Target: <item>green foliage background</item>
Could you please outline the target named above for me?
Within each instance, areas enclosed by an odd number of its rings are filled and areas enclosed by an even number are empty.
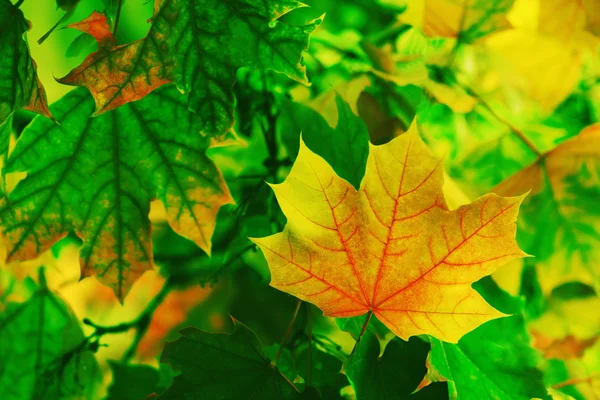
[[[87,90],[57,82],[99,48],[92,36],[64,26],[85,19],[94,11],[104,11],[112,25],[119,14],[116,46],[145,38],[156,4],[144,0],[18,1],[1,0],[3,25],[10,26],[15,2],[33,27],[24,36],[57,123],[25,109],[28,95],[12,97],[16,81],[31,84],[28,59],[21,60],[26,79],[14,72],[15,35],[0,27],[0,102],[10,108],[0,129],[2,169],[0,224],[4,238],[27,225],[20,247],[35,247],[36,259],[0,243],[0,399],[365,399],[592,399],[600,397],[600,279],[600,4],[595,0],[495,0],[491,1],[419,0],[312,0],[268,24],[268,20],[296,7],[292,0],[191,0],[175,26],[185,43],[194,29],[179,26],[197,7],[215,18],[205,23],[227,28],[227,42],[202,38],[221,63],[216,67],[200,57],[177,65],[172,84],[108,113],[92,117],[94,106]],[[310,149],[325,159],[339,175],[358,188],[365,171],[369,142],[380,145],[405,132],[414,122],[433,152],[444,157],[448,201],[458,206],[491,191],[509,196],[530,192],[520,211],[517,241],[533,257],[509,265],[473,285],[492,306],[511,316],[486,323],[453,345],[425,335],[401,341],[376,320],[325,318],[319,309],[269,287],[269,266],[248,237],[263,237],[281,231],[286,222],[268,183],[282,183],[297,155],[301,137]],[[249,35],[238,20],[218,14],[224,4],[268,11],[250,15],[268,33],[276,25],[284,39],[272,38],[277,54],[251,50],[240,36]],[[128,198],[107,213],[103,207],[113,169],[102,170],[114,158],[129,166],[123,186],[109,189]],[[200,224],[212,238],[202,243],[182,227],[183,199],[190,211],[214,199]],[[124,243],[116,262],[87,240],[105,229],[98,220],[114,221],[108,234]],[[55,185],[62,201],[37,196],[46,185]],[[40,45],[36,41],[63,16],[59,27]],[[283,60],[303,57],[307,80],[300,65],[287,65]],[[110,142],[121,143],[125,152],[115,158]],[[202,80],[187,73],[202,64]],[[233,97],[218,85],[234,82]],[[302,39],[310,34],[310,47],[302,52]],[[200,200],[191,194],[195,188],[204,188]],[[61,167],[66,157],[79,167]],[[172,7],[185,7],[182,1],[167,0]]]

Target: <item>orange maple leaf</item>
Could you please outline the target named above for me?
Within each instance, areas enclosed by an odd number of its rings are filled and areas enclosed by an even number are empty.
[[[128,44],[113,46],[115,41],[105,16],[95,11],[90,16],[79,22],[67,26],[89,34],[98,42],[98,50],[87,57],[84,62],[58,81],[64,84],[77,86],[81,85],[89,89],[94,98],[97,107],[94,116],[112,110],[124,104],[141,99],[159,87],[172,81],[166,78],[170,65],[159,56],[160,41],[154,38],[153,30],[146,38]],[[155,18],[159,17],[159,2],[155,8]]]
[[[409,132],[384,145],[370,147],[366,171],[359,191],[337,176],[329,164],[302,144],[300,151],[286,182],[271,186],[288,221],[283,232],[262,239],[251,239],[262,249],[271,270],[271,286],[317,305],[327,316],[338,317],[359,316],[370,311],[394,333],[405,340],[414,335],[429,334],[446,341],[457,342],[460,337],[487,321],[504,315],[492,307],[471,287],[472,283],[494,272],[499,265],[526,255],[518,246],[515,239],[517,213],[524,196],[506,198],[489,194],[455,210],[449,210],[442,191],[443,171],[440,160],[434,157],[419,137],[414,126]]]

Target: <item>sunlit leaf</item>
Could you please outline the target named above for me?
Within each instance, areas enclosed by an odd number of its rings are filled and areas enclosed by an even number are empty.
[[[448,380],[450,397],[461,400],[488,398],[495,398],[505,400],[525,400],[533,398],[548,398],[544,387],[542,373],[536,368],[540,358],[530,346],[522,314],[487,322],[478,329],[466,335],[456,344],[450,344],[432,338],[431,343],[432,348],[428,361],[430,377],[440,380]],[[478,289],[488,301],[503,312],[521,314],[519,302],[497,288],[490,279],[480,283]]]
[[[491,273],[500,265],[524,255],[514,240],[516,216],[522,197],[502,198],[495,195],[486,195],[467,205],[451,212],[447,207],[442,190],[443,171],[439,160],[433,157],[419,137],[415,129],[383,146],[371,146],[365,176],[358,191],[336,175],[330,165],[303,145],[290,174],[284,183],[272,186],[288,222],[284,231],[270,237],[253,240],[262,250],[270,266],[272,286],[316,305],[328,316],[339,317],[359,316],[370,311],[394,333],[404,339],[414,335],[426,333],[455,343],[461,336],[485,322],[503,315],[487,304],[471,287],[471,283]]]

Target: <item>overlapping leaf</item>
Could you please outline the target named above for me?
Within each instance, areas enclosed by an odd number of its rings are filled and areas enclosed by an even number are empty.
[[[168,14],[158,6],[161,0],[157,0],[157,6],[150,30],[145,38],[126,45],[114,46],[114,39],[105,16],[95,12],[82,21],[68,26],[92,35],[98,43],[98,50],[87,57],[81,65],[59,80],[59,82],[71,85],[79,85],[87,87],[94,97],[96,105],[95,114],[100,114],[114,109],[122,105],[142,98],[157,88],[169,82],[170,70],[173,62],[165,54],[165,37],[169,25]]]
[[[226,1],[206,0],[155,0],[155,9],[150,30],[146,38],[130,44],[112,47],[114,41],[106,23],[106,18],[96,13],[73,27],[92,34],[99,43],[99,50],[88,57],[85,62],[59,81],[63,83],[87,86],[95,97],[97,114],[113,109],[128,102],[140,99],[161,85],[173,81],[188,94],[189,108],[200,115],[203,122],[201,132],[208,135],[218,135],[232,128],[234,99],[232,89],[238,69],[242,67],[270,69],[283,73],[300,82],[307,82],[305,69],[300,63],[302,51],[307,48],[309,35],[321,21],[317,20],[305,26],[295,27],[274,20],[301,5],[295,1],[283,1],[231,0]]]
[[[2,54],[0,61],[0,126],[16,110],[22,107],[29,110],[51,117],[47,104],[46,95],[37,75],[35,63],[32,59],[24,35],[30,28],[30,24],[24,17],[23,12],[11,4],[11,0],[0,0],[0,24],[2,31],[0,38],[0,50]]]
[[[593,125],[583,130],[578,136],[565,142],[558,147],[539,159],[533,164],[495,187],[494,192],[503,195],[514,195],[532,190],[531,195],[523,205],[523,211],[519,220],[520,229],[519,241],[526,251],[533,252],[539,261],[538,275],[544,292],[548,293],[561,283],[572,281],[580,281],[596,287],[600,284],[600,276],[596,264],[598,257],[598,244],[600,240],[600,210],[597,205],[600,194],[599,178],[600,174],[600,125]]]
[[[414,400],[439,399],[448,398],[448,388],[446,383],[433,383],[414,393],[423,379],[427,370],[425,362],[430,346],[418,338],[411,338],[409,342],[405,342],[397,338],[388,343],[382,357],[378,339],[369,331],[361,340],[355,352],[345,363],[345,371],[355,390],[358,399],[365,400],[400,400],[409,399]],[[404,365],[410,365],[410,368],[397,368],[400,359]]]
[[[0,391],[4,400],[17,400],[38,398],[53,399],[69,399],[92,398],[97,390],[100,373],[98,366],[92,354],[79,346],[83,341],[83,335],[78,323],[63,301],[48,289],[42,276],[39,287],[26,302],[21,303],[3,302],[0,314]],[[5,288],[0,288],[4,292]]]
[[[288,222],[283,232],[263,239],[253,239],[263,251],[271,271],[271,285],[318,306],[327,316],[350,317],[364,314],[371,310],[394,333],[404,339],[414,335],[427,333],[447,341],[455,342],[463,335],[486,321],[503,316],[480,297],[471,287],[471,283],[493,272],[499,265],[524,255],[515,242],[516,217],[522,197],[504,198],[492,194],[481,197],[471,204],[452,211],[448,209],[442,190],[443,171],[439,160],[432,156],[414,129],[383,146],[371,146],[365,174],[359,192],[337,176],[326,162],[303,145],[290,174],[283,184],[272,186]]]
[[[522,315],[516,315],[489,322],[478,329],[466,335],[456,344],[445,343],[436,339],[431,340],[431,350],[428,360],[430,378],[449,381],[450,398],[461,400],[476,400],[484,398],[492,398],[502,400],[527,400],[533,398],[548,398],[544,385],[542,373],[537,368],[539,356],[529,345],[530,340],[525,329],[524,319]],[[520,301],[503,292],[489,279],[482,282],[478,288],[489,302],[504,312],[518,314],[522,314]]]
[[[8,259],[31,259],[74,229],[84,241],[81,253],[82,277],[96,275],[122,299],[133,281],[146,270],[151,268],[152,256],[148,216],[150,200],[158,197],[165,206],[169,222],[176,232],[194,241],[206,252],[210,252],[210,241],[219,207],[232,201],[221,174],[205,153],[210,140],[198,134],[203,121],[187,110],[184,99],[174,87],[168,87],[142,100],[95,118],[90,118],[94,107],[92,97],[83,89],[71,92],[53,107],[60,125],[38,117],[25,129],[8,162],[8,172],[26,171],[28,175],[9,195],[6,204],[0,211],[3,231],[8,243]]]
[[[175,370],[180,370],[181,374],[174,378],[173,384],[160,398],[169,399],[200,398],[210,400],[235,400],[243,398],[270,399],[299,399],[300,395],[284,376],[272,365],[255,334],[241,323],[234,321],[234,331],[230,334],[211,334],[192,328],[181,331],[182,337],[173,342],[167,342],[160,361],[169,363]]]

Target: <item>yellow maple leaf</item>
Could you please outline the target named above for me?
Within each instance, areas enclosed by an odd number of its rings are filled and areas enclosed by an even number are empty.
[[[365,175],[359,191],[337,176],[329,164],[302,144],[298,157],[286,181],[272,187],[288,222],[283,232],[262,239],[251,239],[262,249],[271,270],[271,286],[319,306],[327,316],[338,317],[359,316],[370,311],[395,334],[404,339],[417,334],[430,334],[448,342],[457,342],[460,337],[485,322],[504,315],[492,307],[471,287],[472,283],[491,273],[500,265],[513,259],[525,256],[515,241],[516,227],[515,222],[522,197],[505,198],[489,194],[455,210],[449,210],[442,190],[443,176],[441,161],[433,156],[417,134],[415,124],[407,133],[382,146],[371,146]]]

